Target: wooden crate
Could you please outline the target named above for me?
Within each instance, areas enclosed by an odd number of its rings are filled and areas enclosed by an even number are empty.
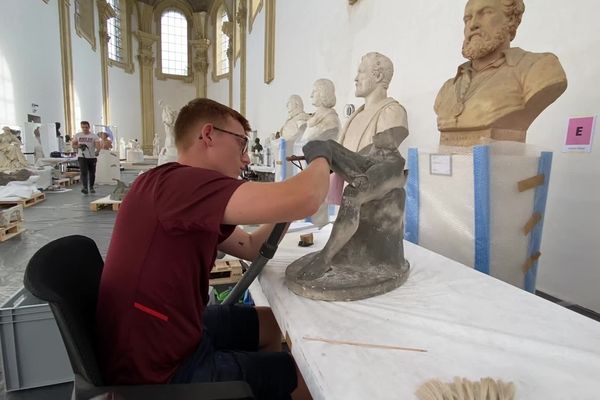
[[[220,260],[215,262],[214,266],[210,274],[209,281],[209,285],[213,286],[217,285],[232,284],[236,283],[241,279],[243,271],[241,262],[238,260]]]
[[[20,203],[16,205],[0,205],[0,227],[5,227],[12,223],[19,222],[23,222],[23,207]]]
[[[10,223],[9,225],[4,227],[0,227],[0,242],[3,242],[12,238],[20,234],[25,231],[21,222]]]
[[[21,205],[25,208],[32,206],[45,200],[45,194],[43,193],[37,193],[32,196],[32,197],[24,199],[12,200],[0,200],[0,205]]]

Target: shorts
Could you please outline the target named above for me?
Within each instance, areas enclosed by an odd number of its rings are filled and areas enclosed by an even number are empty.
[[[256,399],[263,400],[288,400],[297,383],[295,364],[290,354],[286,352],[258,352],[259,338],[259,324],[256,310],[250,306],[234,305],[232,306],[209,306],[203,311],[204,331],[202,339],[196,351],[183,362],[171,380],[171,383],[213,382],[237,380],[246,381],[250,386]]]

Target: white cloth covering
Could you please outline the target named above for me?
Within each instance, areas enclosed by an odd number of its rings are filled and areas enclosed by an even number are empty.
[[[32,175],[25,181],[13,181],[9,182],[4,186],[0,186],[0,200],[7,201],[26,199],[33,197],[33,195],[39,193],[39,191],[37,188],[37,181],[40,176]]]
[[[259,279],[261,288],[272,309],[281,328],[291,339],[292,352],[314,399],[361,399],[416,399],[415,393],[421,384],[434,378],[450,382],[457,375],[475,381],[487,376],[515,383],[517,399],[551,399],[596,400],[600,391],[600,323],[564,308],[411,243],[405,242],[406,257],[411,264],[410,276],[403,286],[387,294],[355,302],[328,302],[311,300],[297,296],[288,290],[284,281],[285,268],[298,257],[323,247],[331,230],[329,226],[321,231],[314,231],[315,246],[303,248],[297,246],[300,232],[287,234],[274,258],[267,264]],[[303,340],[303,336],[384,345],[426,349],[425,353],[351,346]]]

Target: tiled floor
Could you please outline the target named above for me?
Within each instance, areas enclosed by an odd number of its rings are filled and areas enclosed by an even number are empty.
[[[71,234],[80,234],[93,238],[104,257],[109,243],[116,214],[112,211],[90,212],[89,207],[89,202],[107,195],[112,191],[112,186],[99,186],[97,195],[85,196],[80,193],[80,186],[75,186],[71,192],[64,193],[48,194],[46,201],[32,207],[25,209],[25,223],[27,231],[16,237],[0,244],[0,305],[5,303],[22,285],[22,278],[27,262],[36,250],[51,240]],[[71,383],[51,386],[44,388],[4,393],[4,379],[0,374],[0,400],[69,400],[72,387]],[[544,293],[538,293],[540,296],[594,319],[600,321],[600,315],[576,305],[568,304]],[[128,174],[123,177],[126,182],[130,182],[135,178],[135,174]]]

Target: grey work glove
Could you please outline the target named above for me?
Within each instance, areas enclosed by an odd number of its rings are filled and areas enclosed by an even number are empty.
[[[332,151],[327,141],[315,140],[315,141],[311,141],[304,145],[302,149],[307,163],[310,163],[317,158],[321,157],[325,158],[328,162],[331,167],[332,160]]]

